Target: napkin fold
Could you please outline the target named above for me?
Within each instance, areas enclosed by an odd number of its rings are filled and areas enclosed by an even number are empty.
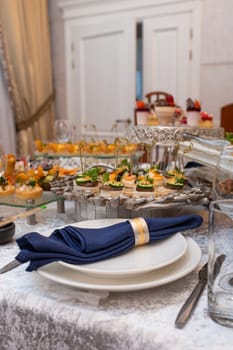
[[[135,246],[135,236],[130,222],[127,220],[107,227],[99,228],[81,228],[70,225],[59,229],[54,230],[50,236],[46,237],[36,232],[28,233],[16,240],[20,250],[15,259],[22,263],[30,262],[26,270],[33,271],[44,265],[57,261],[61,261],[73,264],[84,264],[91,263],[117,256],[127,252]],[[149,218],[145,219],[149,230],[149,240],[148,244],[152,244],[159,240],[167,238],[176,233],[200,226],[203,220],[201,216],[197,215],[186,215],[184,216],[161,218]]]

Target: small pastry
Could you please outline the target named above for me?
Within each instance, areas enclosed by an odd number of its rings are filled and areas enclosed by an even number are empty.
[[[33,183],[29,184],[25,184],[16,188],[15,193],[17,198],[26,200],[31,199],[37,199],[41,197],[43,192],[43,189],[37,184]]]

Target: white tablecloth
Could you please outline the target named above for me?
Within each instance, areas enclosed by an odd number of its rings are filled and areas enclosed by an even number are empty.
[[[0,275],[0,350],[61,350],[97,350],[122,350],[126,349],[135,350],[165,350],[169,349],[176,350],[186,349],[191,350],[205,349],[216,350],[232,350],[233,338],[233,330],[219,325],[212,321],[207,315],[207,291],[205,290],[192,317],[184,329],[180,330],[174,327],[174,322],[178,311],[197,281],[197,270],[175,282],[159,287],[141,291],[117,293],[110,293],[108,297],[104,294],[81,292],[77,289],[55,283],[40,276],[35,272],[31,273],[24,271],[26,266],[21,266],[10,272]],[[58,220],[66,218],[66,224],[75,220],[72,209],[67,209],[67,217],[56,215],[56,206],[52,204],[37,216],[40,222],[32,226],[25,224],[25,220],[17,221],[16,238],[26,232],[35,231],[43,232],[58,224]],[[11,243],[0,246],[0,266],[10,261],[17,253],[18,249],[14,239]],[[206,224],[191,236],[198,242],[203,253],[202,262],[207,259],[207,235]],[[100,298],[99,303],[95,302]]]

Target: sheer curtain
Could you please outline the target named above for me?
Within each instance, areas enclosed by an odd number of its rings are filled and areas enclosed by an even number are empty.
[[[45,141],[52,139],[54,118],[54,94],[52,78],[49,25],[47,0],[0,0],[0,20],[1,26],[0,30],[1,52],[4,70],[5,75],[11,99],[14,116],[16,133],[17,147],[17,152],[23,154],[32,154],[34,147],[34,140],[38,138]]]
[[[8,92],[6,83],[4,78],[2,66],[0,64],[0,120],[1,124],[0,131],[0,144],[2,144],[5,153],[16,153],[15,141],[15,127],[12,109],[10,103],[9,94]]]

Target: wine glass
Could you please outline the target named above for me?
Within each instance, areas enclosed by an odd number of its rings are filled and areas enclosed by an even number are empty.
[[[61,120],[56,120],[54,124],[54,136],[56,141],[60,143],[65,143],[70,141],[70,130],[68,121],[64,119],[63,120],[59,119]]]

